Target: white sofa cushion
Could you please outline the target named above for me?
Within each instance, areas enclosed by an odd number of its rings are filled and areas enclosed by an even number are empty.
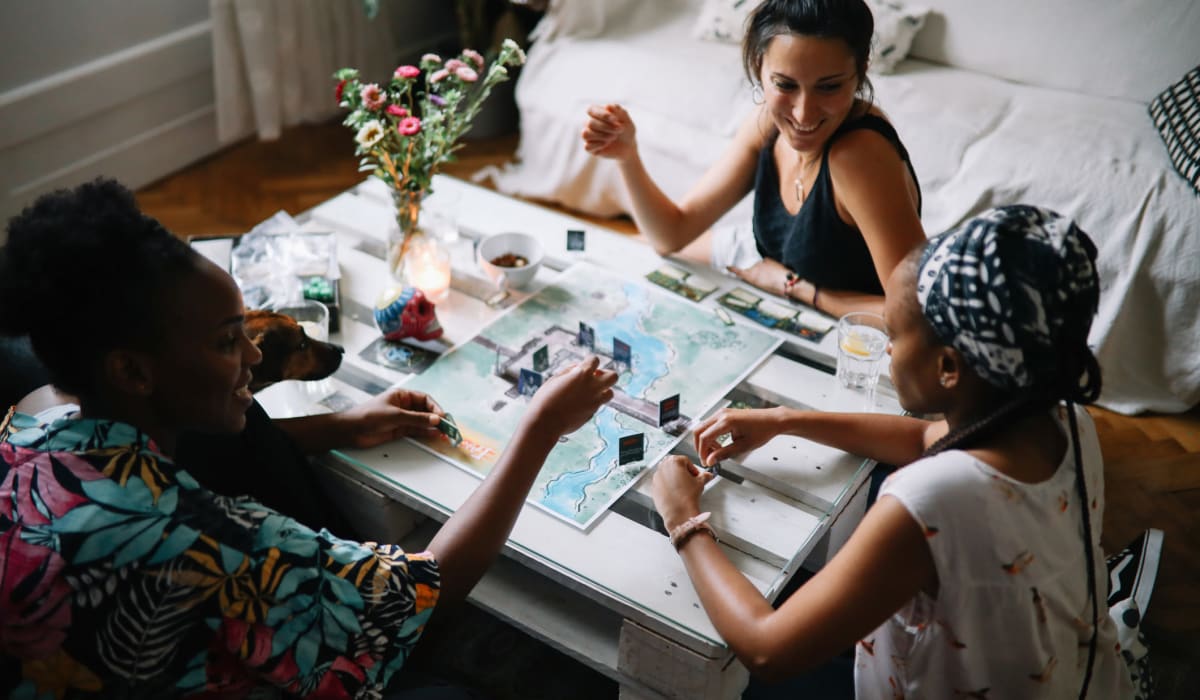
[[[1200,3],[1193,0],[1156,0],[1149,2],[1106,0],[920,0],[932,11],[911,50],[911,56],[1032,85],[1058,88],[1104,97],[1118,97],[1147,103],[1168,84],[1200,62]]]
[[[873,73],[886,74],[893,72],[898,63],[907,57],[914,39],[923,26],[928,11],[925,7],[907,5],[891,0],[867,0],[867,5],[871,8],[875,26],[871,49],[870,68]]]

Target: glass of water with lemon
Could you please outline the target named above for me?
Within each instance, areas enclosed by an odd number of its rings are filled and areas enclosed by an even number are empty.
[[[852,312],[840,318],[837,327],[838,341],[837,364],[837,376],[842,386],[847,388],[873,390],[877,383],[883,358],[888,341],[882,317],[877,314],[866,312]]]

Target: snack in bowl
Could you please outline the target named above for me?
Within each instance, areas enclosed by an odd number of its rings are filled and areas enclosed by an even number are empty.
[[[506,232],[487,236],[480,243],[478,249],[478,263],[481,269],[498,287],[522,289],[529,285],[536,277],[544,255],[543,249],[538,239],[529,234],[517,232]]]

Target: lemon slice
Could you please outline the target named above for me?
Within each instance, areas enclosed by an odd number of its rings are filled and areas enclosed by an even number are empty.
[[[857,335],[850,335],[842,339],[841,348],[845,352],[862,357],[868,357],[872,354],[870,345],[867,340]]]

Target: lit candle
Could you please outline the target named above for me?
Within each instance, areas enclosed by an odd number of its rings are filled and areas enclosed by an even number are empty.
[[[409,258],[406,262],[406,275],[410,284],[421,290],[427,298],[437,304],[448,298],[451,279],[451,265],[448,253],[434,243],[428,243],[410,252]]]

